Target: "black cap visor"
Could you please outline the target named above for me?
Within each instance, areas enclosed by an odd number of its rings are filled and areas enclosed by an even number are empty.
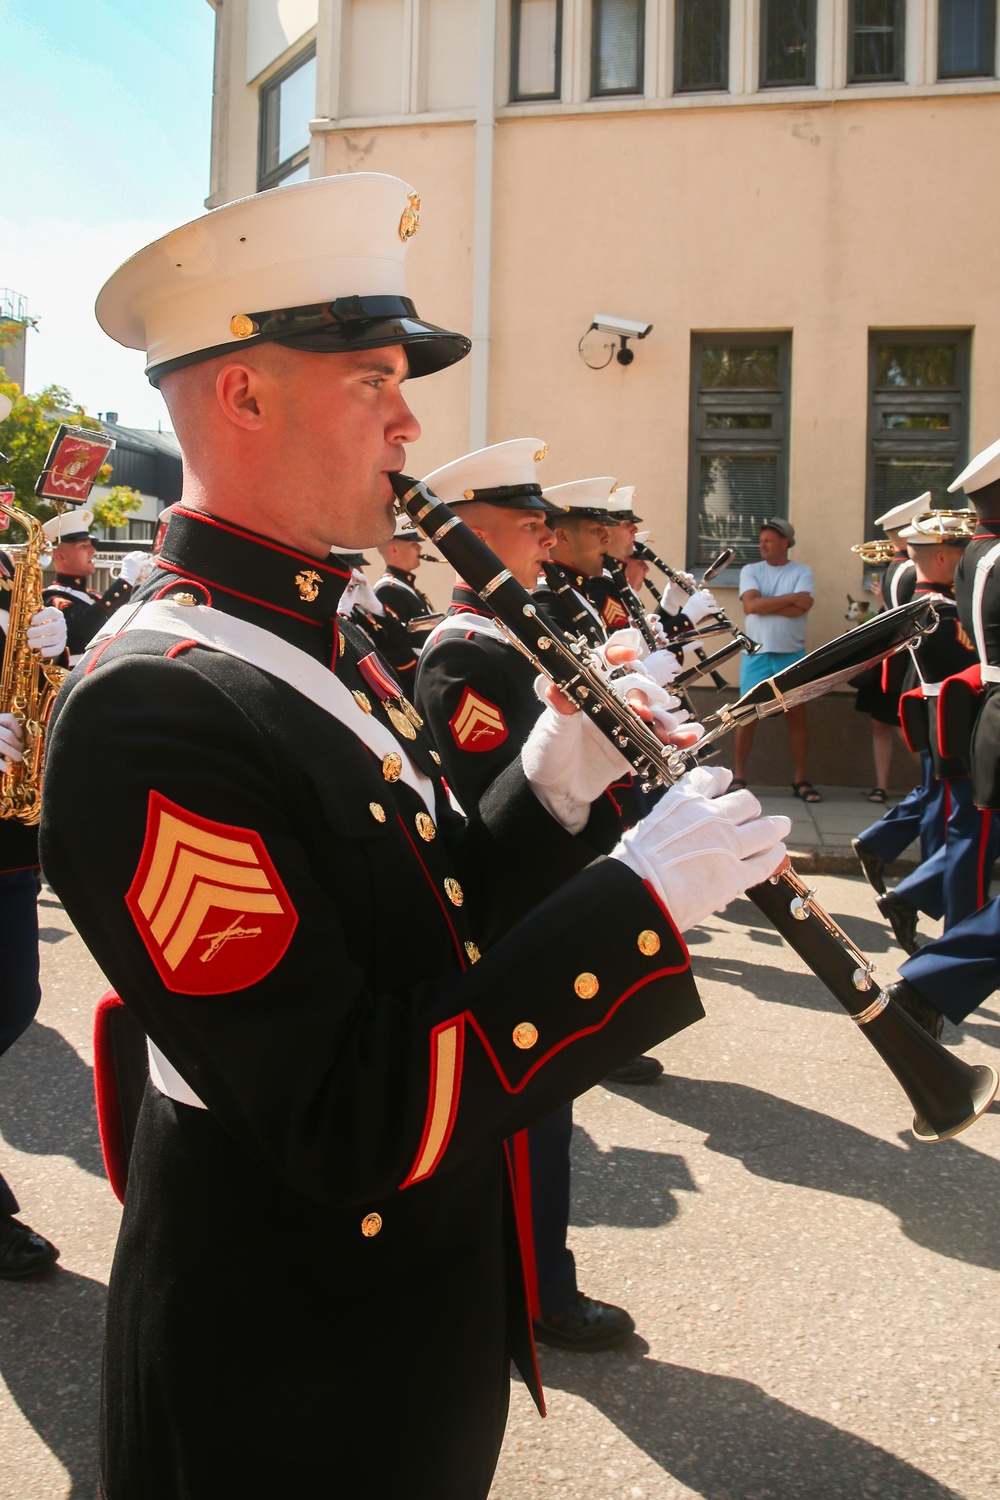
[[[534,484],[520,485],[498,486],[487,488],[471,488],[460,497],[450,501],[451,506],[461,505],[468,502],[480,502],[506,509],[537,511],[548,514],[552,509],[543,499],[540,485]]]
[[[462,359],[471,351],[471,341],[465,336],[422,321],[410,298],[391,296],[337,298],[334,302],[244,315],[252,331],[247,337],[198,351],[158,365],[146,372],[154,387],[169,372],[224,355],[237,355],[240,348],[271,342],[307,352],[342,353],[400,345],[407,350],[410,379],[433,373]]]

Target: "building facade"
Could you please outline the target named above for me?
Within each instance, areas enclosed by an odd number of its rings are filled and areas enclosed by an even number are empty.
[[[729,543],[743,559],[755,556],[758,520],[787,513],[818,579],[811,645],[842,631],[847,594],[862,595],[863,570],[849,547],[870,534],[873,515],[929,487],[938,501],[971,452],[1000,435],[1000,203],[995,187],[1000,121],[996,0],[213,0],[218,18],[210,207],[284,180],[365,169],[397,173],[422,195],[421,231],[410,249],[411,292],[423,316],[473,335],[472,358],[408,392],[424,430],[410,462],[421,473],[482,444],[529,433],[549,443],[544,483],[609,472],[638,487],[637,503],[661,556],[696,568]],[[596,313],[653,327],[627,343],[593,326]]]

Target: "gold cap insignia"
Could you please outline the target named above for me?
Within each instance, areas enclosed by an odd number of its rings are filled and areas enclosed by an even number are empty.
[[[361,1225],[361,1231],[364,1237],[375,1237],[381,1230],[383,1223],[381,1216],[377,1213],[370,1213],[363,1218]]]
[[[599,989],[599,981],[594,973],[584,972],[576,977],[574,984],[575,993],[581,998],[587,1000],[594,997]]]
[[[475,496],[475,491],[472,489],[468,489],[463,492],[465,500],[473,500]]]
[[[534,456],[534,462],[538,463],[544,460],[548,452],[548,444],[543,444],[540,450],[537,451]]]
[[[310,568],[297,574],[294,581],[298,588],[300,597],[303,601],[312,602],[318,597],[319,587],[322,580],[320,575]]]
[[[404,244],[417,233],[419,226],[420,197],[416,192],[408,195],[408,204],[401,217],[399,225],[399,235]]]
[[[642,931],[638,936],[637,942],[640,952],[646,956],[653,956],[659,951],[661,944],[660,936],[654,931],[648,929]]]
[[[236,338],[243,339],[249,337],[258,331],[258,326],[252,318],[244,314],[237,314],[230,318],[230,331]]]
[[[511,1035],[515,1046],[522,1050],[530,1049],[535,1045],[538,1039],[538,1030],[531,1022],[518,1023]]]

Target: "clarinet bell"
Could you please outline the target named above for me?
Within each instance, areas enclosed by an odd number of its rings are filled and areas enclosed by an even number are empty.
[[[886,1003],[876,1016],[862,1025],[863,1032],[899,1082],[914,1108],[913,1135],[917,1141],[931,1142],[947,1140],[969,1127],[991,1106],[1000,1086],[1000,1076],[990,1064],[971,1065],[963,1061],[933,1038],[883,990]]]

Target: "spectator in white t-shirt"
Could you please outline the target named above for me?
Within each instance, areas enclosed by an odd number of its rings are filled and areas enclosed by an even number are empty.
[[[792,524],[783,518],[770,518],[761,524],[759,539],[761,560],[742,567],[738,589],[746,618],[746,634],[762,648],[752,656],[744,655],[740,662],[740,694],[804,656],[808,613],[814,602],[812,570],[806,565],[788,560],[788,553],[796,538]],[[794,768],[792,790],[805,802],[814,803],[823,800],[806,778],[807,732],[804,704],[789,710],[786,716]],[[736,729],[734,787],[746,786],[745,774],[754,734],[754,724]]]

